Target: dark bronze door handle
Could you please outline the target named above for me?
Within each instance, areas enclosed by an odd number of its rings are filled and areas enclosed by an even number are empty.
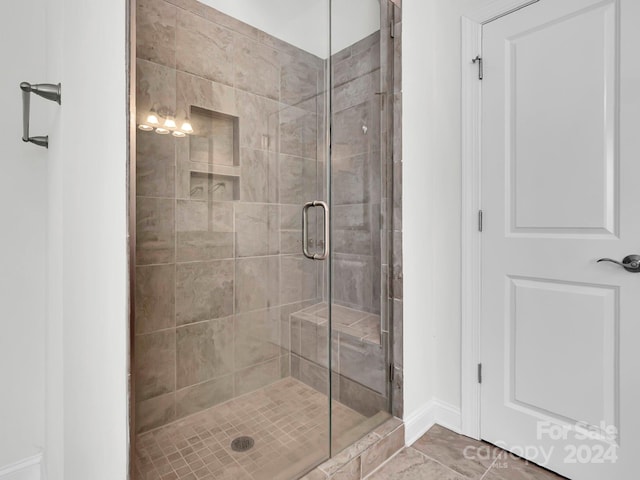
[[[610,262],[618,265],[622,267],[629,272],[634,273],[640,273],[640,255],[629,255],[620,262],[609,258],[602,258],[597,261],[598,263],[603,262]]]

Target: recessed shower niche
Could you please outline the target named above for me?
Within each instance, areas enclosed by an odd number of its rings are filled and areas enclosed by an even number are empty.
[[[178,149],[179,154],[178,159],[179,164],[187,165],[188,172],[188,179],[189,199],[194,200],[225,201],[239,201],[240,164],[239,157],[239,118],[237,117],[191,105],[190,116],[193,132],[187,139],[187,144]]]

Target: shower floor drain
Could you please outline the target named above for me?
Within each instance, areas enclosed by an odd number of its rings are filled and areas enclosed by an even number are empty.
[[[231,447],[233,451],[240,452],[244,452],[250,450],[254,445],[254,438],[247,436],[242,436],[235,439],[231,442]]]

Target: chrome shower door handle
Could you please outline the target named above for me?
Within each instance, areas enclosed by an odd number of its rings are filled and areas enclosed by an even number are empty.
[[[596,263],[607,262],[613,263],[622,267],[627,271],[633,273],[640,273],[640,255],[629,255],[620,262],[610,258],[602,258],[596,261],[598,262]]]
[[[330,249],[329,242],[329,209],[327,204],[322,201],[314,201],[305,203],[302,210],[302,250],[305,257],[314,260],[324,260],[328,258]],[[324,237],[323,252],[320,254],[310,254],[308,247],[308,213],[309,209],[314,207],[322,207],[324,214]]]
[[[316,205],[312,202],[308,202],[303,206],[302,213],[302,249],[304,256],[310,259],[315,259],[313,254],[308,251],[308,210]]]
[[[314,206],[319,206],[323,209],[324,215],[324,241],[323,250],[322,254],[317,254],[313,256],[317,260],[324,260],[328,258],[330,250],[330,244],[329,235],[330,225],[329,208],[326,202],[320,201],[316,201]]]

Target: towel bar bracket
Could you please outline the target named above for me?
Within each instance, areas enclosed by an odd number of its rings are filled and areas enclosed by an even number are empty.
[[[23,103],[23,132],[22,141],[29,142],[42,147],[48,148],[48,136],[39,136],[29,137],[30,111],[30,106],[31,92],[46,99],[61,104],[61,84],[31,84],[27,82],[22,82],[19,87],[22,91]]]

